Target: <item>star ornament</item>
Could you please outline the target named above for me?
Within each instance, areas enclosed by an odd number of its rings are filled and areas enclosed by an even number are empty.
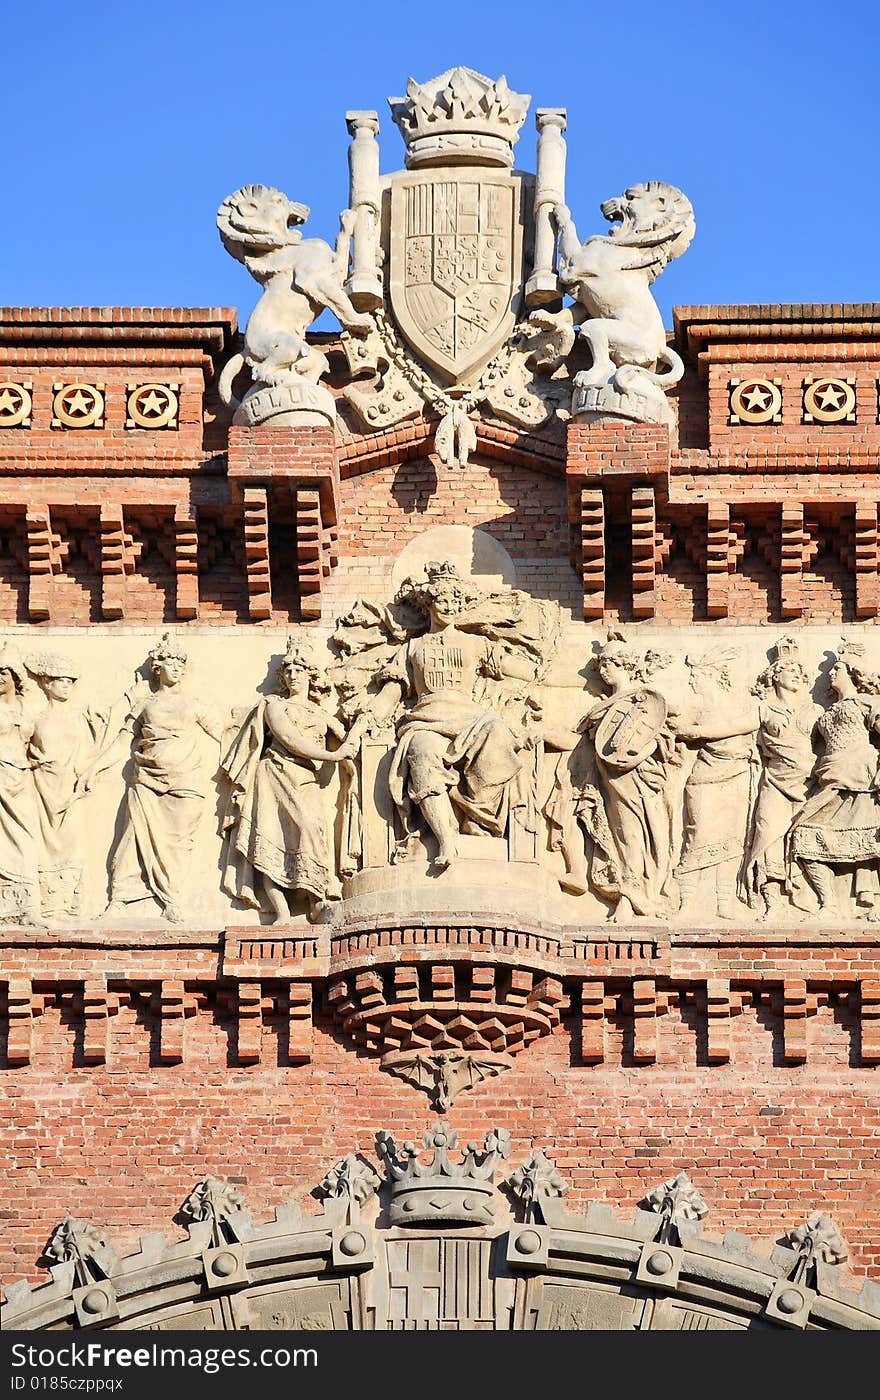
[[[128,418],[126,426],[130,428],[152,429],[176,427],[178,410],[178,386],[158,383],[128,384]]]
[[[141,412],[146,416],[159,416],[167,411],[168,403],[167,396],[162,396],[154,389],[140,398],[138,406]]]
[[[29,426],[32,403],[29,385],[3,381],[0,385],[0,427]]]
[[[741,395],[742,401],[750,410],[760,412],[764,410],[772,400],[772,393],[764,386],[757,384]]]
[[[845,402],[846,396],[841,387],[831,384],[827,384],[819,389],[816,395],[816,400],[823,409],[835,411]]]
[[[855,417],[856,398],[854,388],[848,381],[834,378],[825,378],[805,382],[803,407],[806,421],[812,421],[820,423],[838,423]]]
[[[66,411],[73,417],[85,416],[92,413],[95,407],[95,399],[80,388],[69,395],[65,395],[64,404]]]
[[[778,419],[782,405],[781,393],[777,385],[770,380],[762,379],[750,379],[742,382],[732,381],[730,402],[731,422],[735,423],[764,424]]]
[[[100,427],[104,409],[103,386],[74,382],[74,383],[55,385],[54,414],[53,426],[76,428]]]

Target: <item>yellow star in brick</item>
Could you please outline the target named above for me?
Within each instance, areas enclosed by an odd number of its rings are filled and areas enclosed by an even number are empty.
[[[7,388],[0,393],[0,414],[7,414],[11,415],[19,412],[22,404],[22,395],[14,393],[11,389]]]
[[[756,384],[747,392],[742,395],[742,402],[750,411],[763,411],[768,405],[772,399],[772,395],[769,390],[760,385]]]
[[[81,389],[77,389],[75,393],[65,397],[64,406],[67,413],[73,416],[80,414],[84,416],[93,413],[95,406],[94,398]]]
[[[837,410],[846,399],[845,392],[838,386],[828,384],[814,394],[816,401],[823,410]]]
[[[157,415],[164,414],[168,408],[168,404],[166,398],[155,390],[151,390],[150,393],[139,399],[138,407],[141,413],[147,415],[153,413]]]

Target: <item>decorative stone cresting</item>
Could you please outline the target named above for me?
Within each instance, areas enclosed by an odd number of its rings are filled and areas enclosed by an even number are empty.
[[[756,1251],[743,1236],[730,1232],[721,1239],[701,1233],[706,1206],[684,1172],[647,1194],[651,1208],[632,1215],[592,1202],[582,1216],[565,1211],[566,1181],[540,1147],[505,1180],[518,1218],[503,1228],[492,1223],[497,1194],[493,1182],[498,1163],[509,1153],[509,1135],[499,1128],[488,1132],[482,1151],[470,1144],[455,1162],[456,1134],[443,1122],[424,1134],[427,1160],[411,1142],[399,1148],[389,1132],[377,1133],[377,1152],[386,1169],[386,1182],[360,1154],[350,1153],[328,1172],[319,1189],[325,1198],[324,1213],[305,1220],[294,1206],[278,1207],[273,1221],[255,1226],[237,1189],[215,1178],[204,1178],[187,1197],[184,1213],[191,1221],[186,1239],[173,1243],[156,1233],[142,1238],[139,1252],[119,1258],[99,1228],[71,1217],[56,1229],[49,1247],[51,1281],[34,1289],[22,1281],[8,1286],[3,1328],[29,1330],[49,1328],[348,1329],[441,1326],[447,1317],[467,1327],[674,1330],[771,1327],[880,1330],[880,1287],[866,1281],[858,1293],[837,1280],[847,1249],[829,1216],[818,1210],[770,1253]],[[437,1289],[436,1277],[425,1267],[426,1247],[446,1260],[433,1320],[422,1318],[420,1289]],[[387,1224],[374,1214],[377,1189],[387,1205]],[[506,1267],[500,1270],[490,1245],[499,1236]]]

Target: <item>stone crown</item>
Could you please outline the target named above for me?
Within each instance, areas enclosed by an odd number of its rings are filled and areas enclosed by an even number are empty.
[[[406,97],[389,99],[392,117],[400,129],[407,147],[406,164],[408,168],[433,164],[470,164],[513,165],[513,148],[526,115],[531,97],[511,91],[503,75],[494,81],[468,68],[456,67],[422,84],[409,77]]]
[[[458,1146],[457,1135],[445,1121],[423,1134],[423,1148],[433,1150],[433,1159],[426,1161],[412,1142],[405,1143],[400,1154],[392,1136],[384,1131],[377,1134],[377,1150],[386,1167],[386,1176],[391,1188],[389,1219],[392,1224],[456,1223],[491,1224],[494,1217],[494,1176],[497,1163],[508,1155],[510,1134],[502,1128],[487,1132],[482,1152],[473,1144],[468,1144],[459,1162],[451,1162],[447,1153]]]

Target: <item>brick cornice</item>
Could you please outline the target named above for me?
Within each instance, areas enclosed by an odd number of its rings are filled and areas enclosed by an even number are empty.
[[[143,348],[167,349],[172,344],[200,349],[215,361],[228,349],[237,328],[237,314],[235,308],[145,307],[1,307],[0,312],[0,347],[38,346],[57,348],[123,344]]]

